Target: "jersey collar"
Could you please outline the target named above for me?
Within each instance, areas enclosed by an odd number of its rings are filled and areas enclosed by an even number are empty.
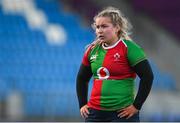
[[[121,39],[119,39],[116,43],[111,46],[105,46],[105,43],[102,43],[102,45],[103,49],[107,49],[105,50],[113,48],[121,41],[123,40]]]

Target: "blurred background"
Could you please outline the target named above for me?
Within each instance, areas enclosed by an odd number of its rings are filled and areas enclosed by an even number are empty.
[[[180,1],[178,0],[153,0],[101,0],[0,0],[0,121],[83,121],[79,114],[79,110],[75,87],[76,83],[76,77],[86,45],[92,41],[95,36],[91,26],[93,22],[93,16],[100,10],[105,7],[110,6],[118,7],[133,25],[132,33],[132,37],[134,41],[144,48],[152,67],[155,76],[153,84],[152,90],[141,111],[141,121],[180,121],[180,79],[179,75],[180,71],[180,29]],[[92,82],[90,82],[90,92]],[[139,78],[137,80],[137,87]]]

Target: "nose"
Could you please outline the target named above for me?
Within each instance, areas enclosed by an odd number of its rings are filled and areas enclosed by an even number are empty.
[[[103,32],[103,29],[101,27],[96,30],[96,31],[98,34]]]

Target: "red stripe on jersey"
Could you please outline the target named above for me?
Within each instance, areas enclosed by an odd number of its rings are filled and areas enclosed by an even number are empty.
[[[122,41],[118,43],[118,45],[113,48],[109,49],[108,50],[104,59],[103,66],[104,67],[108,69],[110,73],[110,77],[107,79],[120,79],[131,78],[135,78],[136,76],[136,74],[132,70],[129,64],[127,57],[127,48],[125,44]]]
[[[90,99],[88,103],[88,106],[95,109],[100,110],[101,109],[100,104],[101,93],[102,85],[103,80],[99,80],[95,79],[93,83],[92,93],[91,94]]]
[[[87,49],[83,57],[82,64],[86,66],[89,66],[90,65],[89,58],[88,57],[93,46],[93,45],[90,44],[90,45]]]

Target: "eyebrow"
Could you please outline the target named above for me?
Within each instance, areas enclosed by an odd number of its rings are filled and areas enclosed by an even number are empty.
[[[103,24],[99,24],[101,25],[94,24],[94,26],[98,26],[107,25],[109,24],[105,23]]]

